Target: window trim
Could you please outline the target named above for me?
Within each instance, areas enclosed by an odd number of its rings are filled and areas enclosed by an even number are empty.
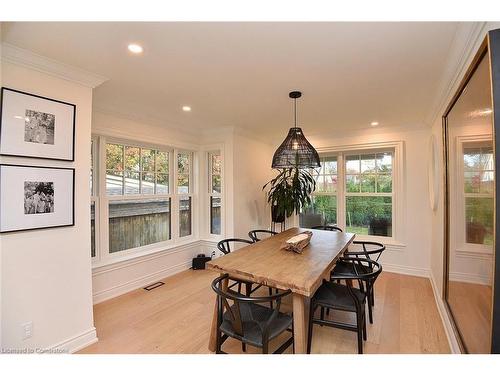
[[[207,169],[207,187],[206,192],[208,197],[207,201],[208,209],[208,224],[207,228],[209,236],[218,237],[222,237],[224,232],[223,213],[224,202],[223,198],[224,188],[224,161],[221,149],[211,150],[206,152]],[[212,233],[212,198],[220,198],[221,202],[220,209],[220,234]],[[213,166],[213,161],[212,156],[217,155],[221,158],[220,185],[220,192],[214,192],[212,188],[213,186],[213,172],[212,174]]]
[[[201,150],[201,154],[204,161],[200,164],[202,167],[202,175],[203,177],[201,187],[203,194],[201,195],[203,202],[200,211],[205,219],[202,227],[201,228],[203,238],[209,241],[219,241],[227,236],[225,235],[231,231],[227,228],[226,215],[228,214],[226,211],[227,194],[230,189],[226,189],[226,183],[230,182],[226,180],[226,172],[227,161],[225,157],[225,143],[213,143],[215,144],[204,145]],[[220,195],[221,199],[221,234],[219,235],[211,233],[210,210],[210,190],[209,182],[208,155],[213,152],[219,152],[222,160],[221,167],[221,191]]]
[[[464,144],[471,143],[489,141],[493,143],[493,139],[491,134],[481,134],[479,135],[462,135],[456,136],[455,146],[456,148],[455,156],[456,154],[455,167],[454,169],[456,174],[455,178],[456,182],[456,187],[454,193],[456,200],[458,203],[454,208],[456,215],[451,216],[456,218],[453,225],[456,233],[461,233],[460,239],[457,243],[454,237],[452,246],[458,254],[474,254],[490,256],[493,255],[493,246],[481,244],[466,243],[465,201],[466,195],[471,193],[465,193],[464,188],[465,180],[464,171],[463,150]],[[494,197],[493,193],[490,197]],[[497,177],[495,172],[495,179]]]
[[[92,259],[92,267],[95,268],[163,250],[193,242],[197,237],[196,223],[198,219],[197,198],[197,180],[196,176],[197,164],[197,149],[180,148],[126,139],[100,134],[92,134],[92,140],[97,141],[94,156],[96,160],[94,167],[95,187],[97,188],[95,197],[96,204],[96,257]],[[106,171],[106,143],[112,143],[127,146],[151,149],[169,153],[169,190],[168,194],[146,194],[106,195],[106,177],[101,178],[100,170]],[[109,202],[114,200],[163,199],[170,199],[170,223],[171,231],[169,240],[158,242],[113,253],[109,253]],[[178,151],[190,153],[190,186],[189,194],[177,194],[177,161],[176,157]],[[179,236],[179,199],[183,196],[191,196],[191,235],[182,237]]]
[[[91,140],[91,158],[92,182],[91,196],[90,198],[91,206],[94,202],[94,234],[95,256],[91,257],[91,261],[92,265],[100,261],[100,222],[99,191],[99,172],[99,137],[92,135]]]
[[[195,156],[193,150],[178,149],[174,149],[174,180],[175,180],[173,193],[176,198],[176,206],[175,208],[177,213],[176,218],[175,227],[173,222],[172,224],[171,222],[172,228],[175,228],[176,237],[183,240],[187,240],[191,239],[195,237],[195,225],[194,216],[195,198],[193,192],[195,191],[194,170],[194,162]],[[188,193],[178,193],[178,155],[186,152],[189,156],[189,168],[188,179],[189,177]],[[180,236],[180,201],[187,198],[191,198],[191,234],[186,236]]]
[[[405,224],[405,206],[406,206],[404,177],[403,167],[405,163],[405,152],[404,141],[391,141],[387,142],[378,142],[362,144],[339,145],[316,148],[321,158],[329,156],[337,156],[337,175],[342,177],[342,183],[337,183],[337,221],[339,226],[345,229],[345,206],[346,202],[345,185],[345,156],[351,154],[360,154],[386,151],[390,150],[394,152],[392,177],[393,179],[392,184],[393,208],[392,237],[365,235],[356,235],[356,239],[363,240],[371,240],[393,245],[404,246],[406,241]],[[294,216],[294,225],[298,226],[298,215]]]

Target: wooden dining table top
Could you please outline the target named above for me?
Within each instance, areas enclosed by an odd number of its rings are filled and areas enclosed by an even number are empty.
[[[249,245],[206,263],[207,268],[223,273],[227,273],[234,277],[285,290],[290,288],[295,293],[308,297],[312,296],[321,283],[323,278],[327,278],[336,261],[343,253],[354,239],[354,234],[345,232],[318,230],[294,227],[253,244]],[[309,245],[305,247],[301,254],[280,249],[281,245],[289,238],[306,230],[313,232]]]

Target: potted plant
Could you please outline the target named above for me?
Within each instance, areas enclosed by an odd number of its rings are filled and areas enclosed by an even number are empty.
[[[309,170],[297,168],[288,168],[284,169],[280,169],[278,175],[263,186],[263,190],[269,189],[266,194],[268,203],[270,203],[273,222],[284,222],[286,218],[299,213],[302,207],[311,203],[311,194],[315,189],[316,183]]]

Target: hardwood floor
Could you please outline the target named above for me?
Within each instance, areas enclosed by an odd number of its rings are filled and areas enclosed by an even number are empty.
[[[142,289],[134,291],[94,306],[94,316],[99,342],[84,349],[78,353],[208,353],[208,342],[215,295],[210,287],[210,281],[216,277],[216,273],[207,270],[203,271],[188,270],[163,280],[166,285],[148,292]],[[423,278],[383,272],[377,281],[375,288],[376,300],[373,325],[368,324],[368,340],[364,345],[364,353],[449,353],[449,347],[436,305],[429,280]],[[314,325],[312,353],[357,353],[356,333],[328,327],[321,327]],[[241,353],[241,343],[230,338],[223,344],[223,350],[232,353]],[[275,340],[269,350],[273,350],[288,338],[288,332]],[[283,301],[282,310],[291,312],[292,302],[290,298]],[[258,353],[259,349],[247,347],[247,353]],[[349,319],[346,313],[342,318]]]
[[[491,352],[490,338],[491,330],[492,290],[492,286],[478,284],[454,281],[450,280],[448,292],[448,302],[468,352],[474,354],[485,354]]]

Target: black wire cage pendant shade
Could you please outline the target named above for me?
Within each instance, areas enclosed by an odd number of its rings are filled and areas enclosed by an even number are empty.
[[[276,151],[273,157],[272,164],[272,168],[280,169],[285,168],[316,168],[320,167],[320,161],[318,153],[305,137],[301,128],[297,127],[297,114],[296,99],[301,97],[302,93],[298,91],[294,91],[289,93],[290,98],[294,99],[294,127],[290,129],[288,135]]]

